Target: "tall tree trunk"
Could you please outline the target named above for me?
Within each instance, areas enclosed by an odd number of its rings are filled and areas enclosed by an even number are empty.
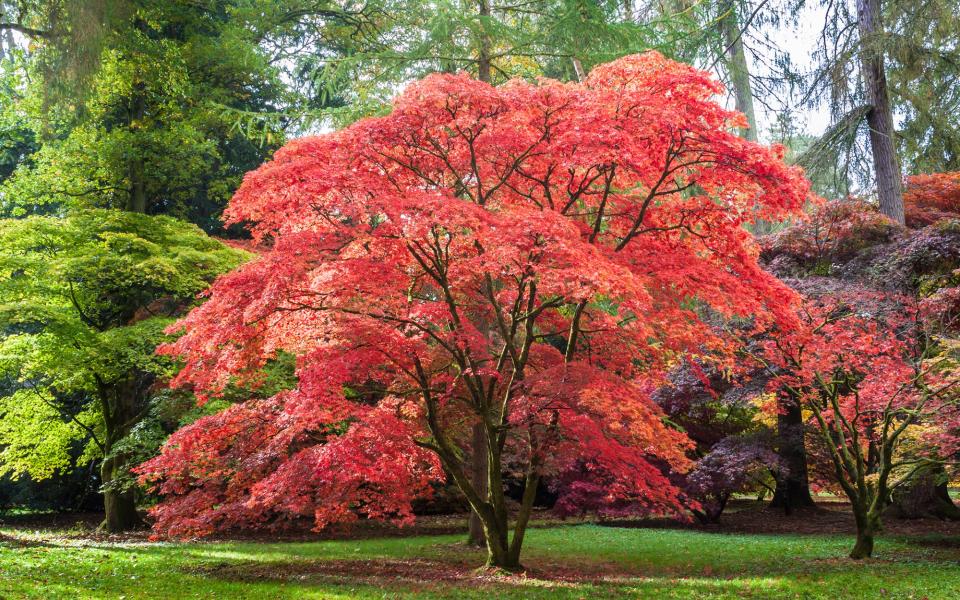
[[[146,213],[147,207],[146,191],[144,175],[145,171],[144,160],[139,156],[132,158],[129,172],[130,184],[130,193],[125,211],[139,213]]]
[[[483,422],[479,422],[473,426],[472,439],[473,450],[471,475],[472,483],[478,494],[485,499],[489,499],[488,488],[488,473],[487,438]],[[491,63],[490,55],[492,44],[488,33],[482,25],[481,32],[477,41],[478,58],[477,65],[477,76],[479,80],[488,83],[492,82]],[[484,523],[476,511],[472,511],[470,516],[468,525],[469,529],[468,543],[482,548],[487,542]],[[478,13],[481,19],[489,18],[491,14],[490,0],[479,0]]]
[[[491,74],[491,63],[492,41],[489,33],[486,29],[486,24],[482,22],[477,42],[478,61],[477,59],[478,71],[477,76],[480,81],[490,83],[492,79]],[[491,5],[490,0],[479,0],[478,11],[479,16],[482,21],[489,19],[491,15]]]
[[[487,480],[488,463],[486,449],[487,442],[483,424],[478,422],[473,428],[472,443],[473,453],[471,467],[471,475],[472,483],[481,498],[489,499]],[[472,511],[469,520],[469,534],[468,543],[482,548],[486,542],[483,522],[477,512]]]
[[[101,527],[106,531],[112,533],[132,530],[142,525],[142,520],[136,508],[136,495],[133,489],[118,490],[111,487],[116,478],[123,475],[122,471],[126,466],[122,458],[111,456],[101,462],[101,477],[104,487],[103,491],[105,516]]]
[[[881,212],[900,224],[904,224],[904,213],[902,193],[901,175],[896,152],[895,134],[884,66],[883,35],[880,0],[857,0],[858,19],[861,47],[862,76],[867,100],[871,107],[867,115],[867,122],[870,130],[869,134],[876,178],[879,203]]]
[[[137,511],[135,490],[119,487],[116,480],[126,474],[127,457],[115,453],[115,446],[128,432],[136,412],[136,380],[132,378],[125,382],[109,385],[97,378],[98,391],[105,428],[104,457],[101,463],[101,480],[103,491],[105,517],[101,527],[109,532],[119,532],[134,529],[141,525],[142,521]]]
[[[747,119],[749,127],[741,130],[741,136],[751,141],[757,141],[757,125],[749,69],[744,48],[737,10],[736,2],[732,1],[723,7],[724,13],[719,22],[719,26],[722,32],[726,55],[725,60],[737,111],[743,113]]]
[[[101,465],[101,478],[103,489],[105,518],[102,527],[109,532],[120,532],[140,527],[143,522],[136,508],[136,493],[134,489],[124,488],[118,489],[116,479],[125,475],[128,458],[114,453],[115,444],[128,434],[137,410],[138,391],[136,382],[138,375],[135,371],[129,374],[127,380],[110,386],[98,379],[99,392],[106,432],[105,455]],[[128,166],[129,188],[125,211],[138,213],[147,213],[146,165],[141,147],[137,143],[129,149],[132,153]],[[143,129],[146,112],[146,84],[142,81],[135,81],[129,103],[127,126],[134,135]],[[138,18],[135,22],[135,27],[144,33],[148,28],[146,22]]]
[[[748,126],[739,130],[739,136],[754,142],[758,141],[758,131],[749,68],[743,42],[743,32],[741,28],[736,0],[730,0],[721,6],[722,11],[718,25],[723,39],[725,54],[725,63],[730,82],[730,87],[735,103],[735,109],[746,117]],[[751,229],[755,235],[764,235],[772,231],[772,224],[765,220],[756,218]]]
[[[815,506],[809,490],[807,463],[804,439],[804,427],[801,407],[794,399],[781,397],[778,408],[777,430],[777,453],[787,472],[778,475],[771,507],[782,508],[788,513],[797,508]]]
[[[130,150],[133,154],[130,159],[128,172],[130,188],[127,203],[125,210],[130,212],[147,213],[147,203],[145,173],[145,163],[142,150],[138,145],[134,145]],[[143,120],[146,114],[144,91],[145,87],[142,81],[134,84],[133,96],[130,101],[129,126],[132,132],[138,132],[143,126]]]
[[[146,172],[146,166],[143,154],[143,149],[139,144],[135,144],[130,150],[132,154],[129,164],[129,173],[130,187],[127,203],[125,210],[138,213],[146,213],[148,208],[145,176]],[[145,125],[144,120],[146,116],[146,85],[138,71],[135,75],[128,113],[128,127],[131,133],[136,134],[142,131]],[[149,32],[150,28],[147,22],[140,17],[136,17],[134,21],[134,27],[145,35]]]

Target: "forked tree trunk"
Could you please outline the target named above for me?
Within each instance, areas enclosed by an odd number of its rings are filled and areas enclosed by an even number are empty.
[[[815,504],[809,490],[807,462],[804,439],[804,426],[801,408],[797,402],[787,398],[781,398],[779,406],[777,424],[777,453],[782,463],[786,468],[786,472],[778,475],[771,507],[783,508],[788,514],[798,508],[813,507]]]
[[[877,185],[879,205],[882,213],[900,224],[904,224],[904,214],[900,168],[898,163],[892,114],[887,85],[881,39],[883,33],[880,0],[857,0],[858,24],[860,33],[862,76],[867,101],[871,106],[867,119]]]
[[[490,568],[497,568],[512,571],[521,569],[518,558],[511,555],[508,540],[508,523],[499,523],[494,527],[486,527],[485,530],[488,554],[486,566]]]
[[[525,533],[531,514],[539,479],[537,475],[527,475],[523,494],[511,540],[507,511],[497,510],[495,506],[505,506],[505,496],[502,485],[489,489],[490,504],[477,512],[481,515],[486,548],[488,553],[485,567],[510,571],[519,571],[523,568],[520,562],[520,556]]]

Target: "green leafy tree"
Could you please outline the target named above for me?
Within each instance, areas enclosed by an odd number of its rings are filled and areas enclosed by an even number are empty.
[[[134,490],[117,480],[128,468],[128,457],[119,443],[149,410],[150,389],[157,378],[169,376],[176,365],[154,354],[155,346],[165,339],[164,329],[216,275],[240,264],[245,254],[208,237],[195,226],[164,216],[150,216],[120,211],[91,209],[72,212],[64,218],[40,216],[0,221],[0,325],[5,333],[0,343],[0,370],[8,385],[0,403],[0,474],[27,475],[39,480],[70,468],[76,444],[84,445],[80,463],[100,460],[106,513],[105,528],[111,531],[126,529],[137,523]]]
[[[299,102],[303,92],[289,68],[288,47],[275,41],[333,47],[349,35],[353,9],[306,0],[230,0],[222,2],[127,0],[0,0],[0,45],[2,70],[0,108],[0,213],[5,217],[51,216],[45,221],[10,222],[4,239],[14,243],[12,229],[23,227],[23,236],[62,227],[90,241],[101,234],[74,221],[82,214],[97,214],[117,224],[108,249],[98,243],[56,242],[69,249],[72,265],[86,262],[89,272],[72,279],[74,289],[118,274],[102,263],[105,251],[124,255],[115,233],[125,232],[160,245],[149,252],[168,252],[177,246],[152,239],[170,234],[169,222],[113,213],[164,214],[190,220],[208,231],[220,231],[219,211],[245,172],[260,164],[283,139],[283,125],[258,129],[256,136],[238,125],[233,111],[274,111]],[[213,261],[179,265],[178,279],[193,277],[197,285],[147,290],[141,298],[117,281],[111,293],[96,300],[110,305],[102,323],[73,322],[88,327],[75,354],[56,354],[65,333],[60,319],[40,318],[18,325],[13,317],[4,333],[7,361],[0,443],[5,473],[41,479],[84,463],[102,466],[109,529],[122,529],[137,520],[125,464],[144,460],[176,423],[176,403],[148,392],[151,382],[172,366],[152,357],[164,322],[140,318],[166,296],[175,301],[159,314],[168,314],[203,287],[224,260],[217,249]],[[97,366],[80,381],[63,380],[81,364]],[[320,21],[300,22],[305,8]],[[89,310],[82,298],[75,321]],[[142,289],[135,276],[128,284]],[[184,233],[199,234],[178,223]]]
[[[98,27],[75,45],[85,47],[83,66],[65,45],[73,43],[85,13],[61,16],[72,27],[47,17],[49,30],[35,38],[22,70],[30,77],[17,107],[43,144],[14,174],[2,190],[7,215],[54,212],[65,206],[106,207],[153,214],[168,214],[193,221],[209,231],[219,230],[219,211],[245,172],[260,164],[283,135],[274,130],[268,144],[252,141],[223,114],[223,106],[249,110],[262,110],[283,100],[286,92],[271,58],[260,46],[257,33],[248,29],[245,21],[232,17],[232,9],[250,3],[241,1],[208,7],[191,1],[149,2],[115,0],[94,19]],[[68,92],[58,90],[73,81]]]
[[[275,111],[228,110],[245,131],[284,129],[299,132],[345,125],[359,118],[383,111],[401,85],[434,72],[466,72],[495,84],[514,78],[548,77],[568,81],[580,78],[595,65],[653,48],[670,57],[690,61],[704,41],[699,25],[707,8],[699,5],[673,13],[643,9],[623,0],[533,0],[516,3],[485,0],[374,0],[361,4],[290,0],[273,4],[273,10],[262,13],[259,19],[263,47],[283,48],[285,80],[294,82],[300,100]]]
[[[0,183],[5,180],[32,154],[38,149],[36,137],[24,116],[17,108],[23,82],[18,71],[15,67],[15,60],[0,60]]]
[[[901,118],[897,139],[901,159],[906,170],[913,174],[960,170],[960,123],[956,117],[960,108],[960,82],[958,76],[960,61],[960,22],[957,18],[960,5],[956,0],[931,0],[921,3],[904,0],[893,0],[885,5],[888,28],[888,80],[895,111]]]

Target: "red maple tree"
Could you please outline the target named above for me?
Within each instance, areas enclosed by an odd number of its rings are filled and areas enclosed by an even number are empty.
[[[956,349],[936,343],[925,334],[916,301],[907,298],[857,287],[816,297],[808,297],[799,311],[800,325],[791,330],[777,332],[766,339],[758,353],[746,351],[772,374],[768,389],[799,405],[819,436],[831,464],[833,481],[849,499],[857,528],[857,540],[849,556],[856,559],[872,556],[875,533],[880,530],[883,512],[890,505],[892,493],[925,468],[940,464],[955,451],[960,401]]]
[[[192,535],[238,524],[267,524],[289,515],[313,514],[318,526],[363,516],[408,521],[412,499],[429,494],[431,483],[450,476],[483,521],[490,566],[516,568],[537,485],[541,478],[585,467],[605,474],[595,503],[633,496],[654,510],[679,510],[678,494],[661,469],[688,469],[686,436],[667,425],[649,394],[680,356],[696,353],[703,360],[728,360],[731,348],[710,321],[752,315],[758,328],[775,321],[789,328],[794,294],[757,265],[757,250],[743,224],[758,218],[776,220],[798,213],[810,193],[802,172],[782,163],[783,149],[753,144],[732,133],[745,119],[714,102],[722,87],[707,74],[650,52],[597,67],[583,83],[514,81],[497,88],[462,75],[433,75],[406,88],[388,116],[366,119],[340,131],[290,142],[272,161],[247,176],[226,211],[229,223],[245,223],[267,252],[214,284],[207,301],[173,328],[187,333],[163,350],[186,360],[173,385],[192,385],[200,395],[215,393],[230,382],[252,382],[266,362],[282,351],[297,356],[297,389],[232,407],[180,431],[140,473],[168,498],[155,512],[159,534]],[[521,477],[526,487],[510,538],[504,480]],[[467,472],[473,450],[487,453],[487,492],[478,491]],[[470,431],[479,422],[485,435],[482,447],[472,448]]]

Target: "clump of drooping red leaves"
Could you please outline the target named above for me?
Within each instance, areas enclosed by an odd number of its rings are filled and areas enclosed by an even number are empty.
[[[960,218],[960,171],[955,172],[924,174],[907,177],[903,197],[905,218],[907,226],[913,228],[921,228],[943,219],[955,219]]]

